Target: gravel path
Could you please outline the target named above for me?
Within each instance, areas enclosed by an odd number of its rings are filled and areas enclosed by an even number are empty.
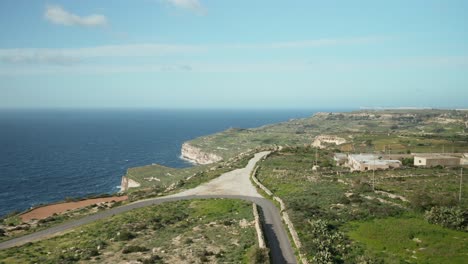
[[[263,216],[263,227],[268,245],[271,251],[271,255],[272,263],[278,264],[289,263],[296,263],[296,259],[287,233],[282,223],[279,211],[271,201],[264,198],[258,193],[250,181],[249,177],[256,163],[270,152],[259,152],[249,162],[245,168],[228,172],[209,182],[192,189],[168,196],[143,200],[104,211],[76,220],[68,222],[54,227],[0,243],[0,250],[51,237],[71,231],[72,229],[92,222],[135,209],[158,204],[182,200],[197,199],[227,198],[232,199],[240,199],[254,202],[261,207]]]

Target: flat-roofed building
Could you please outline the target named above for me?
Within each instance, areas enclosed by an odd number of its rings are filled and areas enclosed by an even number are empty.
[[[416,154],[414,157],[414,166],[428,167],[441,166],[459,166],[462,160],[458,157],[440,154]]]
[[[353,154],[348,156],[348,165],[351,169],[351,171],[357,171],[380,170],[384,170],[392,168],[400,168],[402,165],[401,161],[397,160],[391,160],[383,159],[379,156],[374,154]]]

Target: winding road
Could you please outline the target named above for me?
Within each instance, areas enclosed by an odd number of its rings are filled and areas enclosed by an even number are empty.
[[[270,200],[263,198],[252,184],[250,180],[250,175],[256,164],[259,160],[270,152],[261,152],[256,154],[249,162],[245,168],[235,170],[228,172],[209,182],[192,189],[168,196],[148,199],[139,201],[93,214],[80,219],[68,222],[40,231],[0,243],[0,250],[5,249],[48,238],[62,234],[70,231],[74,228],[121,213],[127,212],[134,209],[170,202],[193,199],[205,199],[220,198],[239,199],[254,202],[262,209],[263,219],[263,228],[268,245],[272,262],[276,264],[291,263],[296,263],[296,259],[287,232],[282,223],[279,210]]]

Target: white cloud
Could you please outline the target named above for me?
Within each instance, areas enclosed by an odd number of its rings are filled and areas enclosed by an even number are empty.
[[[7,53],[0,57],[1,61],[8,64],[42,64],[61,65],[63,66],[68,65],[72,65],[80,61],[80,59],[75,57],[68,56],[61,54],[53,52],[48,52],[38,51],[33,53],[15,52]]]
[[[205,48],[201,46],[181,45],[155,44],[131,44],[129,45],[112,45],[83,48],[57,49],[35,48],[11,49],[0,49],[0,57],[4,63],[47,63],[58,62],[56,64],[61,61],[77,62],[78,61],[90,58],[107,58],[130,57],[154,57],[165,56],[173,54],[191,54],[203,51]]]
[[[205,12],[205,10],[201,4],[198,0],[165,0],[174,6],[181,8],[188,9],[200,14],[204,14]]]
[[[379,42],[384,41],[389,39],[389,37],[372,36],[368,37],[341,38],[316,39],[295,41],[277,42],[264,43],[256,44],[240,44],[228,45],[228,47],[233,48],[256,49],[283,49],[306,48],[311,48],[332,46],[347,45],[361,45]]]
[[[107,20],[105,16],[98,14],[94,14],[86,16],[79,16],[75,14],[69,12],[65,10],[59,6],[47,6],[45,11],[44,16],[47,20],[55,24],[70,26],[76,25],[89,27],[102,26],[107,25]]]
[[[108,45],[80,48],[61,48],[57,49],[37,48],[7,49],[0,49],[0,58],[6,63],[49,63],[65,61],[74,62],[89,58],[100,58],[139,57],[154,57],[176,55],[186,55],[204,53],[208,53],[212,51],[239,49],[269,51],[274,51],[278,49],[307,49],[333,46],[364,45],[382,41],[386,39],[381,37],[362,37],[360,38],[326,39],[306,40],[298,41],[245,44],[196,45],[163,44],[159,43],[127,44],[119,45]]]

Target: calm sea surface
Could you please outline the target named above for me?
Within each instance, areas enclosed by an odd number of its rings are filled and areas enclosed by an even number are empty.
[[[117,192],[121,178],[129,167],[139,166],[156,163],[172,167],[186,167],[191,165],[179,158],[182,143],[196,137],[213,133],[233,127],[249,128],[287,120],[291,118],[307,117],[313,114],[313,110],[265,111],[146,110],[0,110],[0,216],[14,210],[24,210],[34,205],[62,200],[66,197],[80,197],[92,194]]]

